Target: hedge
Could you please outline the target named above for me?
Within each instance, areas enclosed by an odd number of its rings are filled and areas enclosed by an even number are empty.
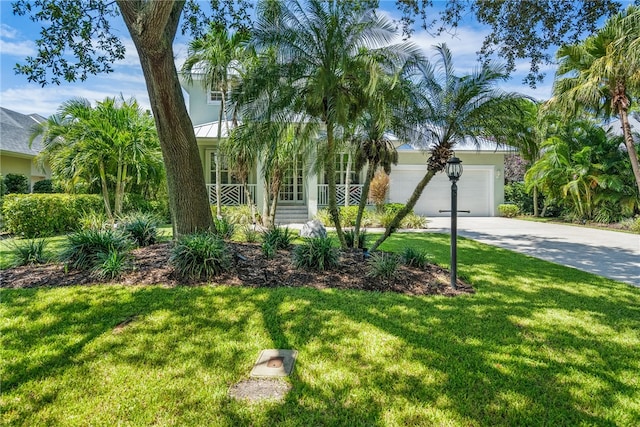
[[[40,194],[10,194],[5,196],[2,208],[5,229],[11,233],[27,237],[46,236],[72,231],[76,228],[80,218],[85,212],[104,212],[104,206],[102,198],[97,195]]]

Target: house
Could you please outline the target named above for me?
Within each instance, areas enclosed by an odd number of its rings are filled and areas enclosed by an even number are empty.
[[[504,202],[504,157],[510,151],[496,148],[495,144],[486,141],[477,146],[469,141],[456,147],[455,153],[463,162],[464,172],[458,183],[459,210],[471,210],[466,216],[496,216],[498,205]],[[220,108],[220,94],[214,91],[206,91],[195,79],[192,84],[182,81],[183,87],[188,94],[188,110],[194,126],[211,204],[216,204],[215,180],[216,148]],[[309,171],[305,162],[300,161],[286,176],[281,190],[276,218],[278,223],[303,222],[314,217],[317,211],[328,204],[328,189],[324,177]],[[392,168],[388,198],[389,202],[405,203],[418,182],[426,172],[427,157],[423,152],[399,141],[399,164]],[[450,209],[450,184],[446,175],[442,173],[435,176],[425,189],[413,210],[418,214],[429,216],[449,216],[439,211]],[[358,204],[362,191],[364,171],[359,175],[352,173],[349,188],[345,186],[348,159],[346,155],[341,155],[336,164],[337,176],[337,205],[344,205],[347,192],[350,204]],[[242,186],[228,169],[223,159],[221,163],[221,196],[223,205],[237,205],[247,203]],[[260,209],[264,191],[263,185],[258,178],[261,165],[257,164],[250,176],[249,187],[253,199]],[[222,138],[226,138],[232,126],[231,121],[222,121]]]
[[[35,182],[45,179],[50,178],[51,174],[48,168],[44,171],[35,164],[34,159],[41,149],[41,137],[36,138],[31,146],[29,144],[29,139],[33,125],[46,121],[45,118],[37,114],[32,114],[26,115],[4,108],[0,107],[0,172],[4,177],[8,174],[20,174],[25,176],[29,179],[30,189]]]

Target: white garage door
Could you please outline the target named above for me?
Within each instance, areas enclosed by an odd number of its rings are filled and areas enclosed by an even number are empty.
[[[470,213],[458,213],[463,216],[492,216],[494,203],[493,178],[493,167],[465,165],[463,174],[458,183],[458,210],[470,210]],[[425,188],[414,209],[417,214],[432,216],[449,216],[449,213],[440,213],[439,210],[449,210],[451,206],[451,184],[445,173],[438,173]],[[390,185],[389,198],[391,202],[405,203],[411,195],[417,184],[425,174],[425,167],[420,166],[402,165],[393,169],[390,176]]]

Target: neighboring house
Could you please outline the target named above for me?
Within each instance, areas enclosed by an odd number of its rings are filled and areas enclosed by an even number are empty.
[[[29,180],[31,189],[34,183],[43,179],[50,178],[51,174],[47,167],[44,171],[34,162],[35,156],[41,151],[41,137],[36,138],[30,148],[29,139],[33,125],[46,121],[45,118],[37,114],[32,114],[26,115],[4,108],[0,107],[0,172],[4,177],[8,174],[20,174],[26,176]]]
[[[485,141],[478,147],[469,142],[456,147],[455,153],[463,162],[464,172],[458,184],[458,209],[472,211],[466,216],[497,216],[497,206],[504,202],[504,183],[503,174],[505,154],[513,150],[496,149],[495,145]],[[307,221],[328,204],[328,191],[324,174],[318,175],[309,171],[301,160],[285,177],[280,194],[275,221],[281,223]],[[217,92],[208,92],[196,81],[191,85],[182,83],[189,96],[188,107],[198,143],[211,205],[216,203],[215,182],[216,148],[220,102]],[[420,151],[398,141],[399,163],[392,168],[388,198],[390,202],[405,203],[426,171],[427,156]],[[446,175],[442,173],[435,176],[425,189],[414,210],[418,214],[430,216],[449,216],[438,211],[450,209],[450,184]],[[347,168],[347,155],[341,155],[336,164],[337,178],[337,201],[339,206],[345,204],[345,194],[348,190],[350,204],[357,205],[361,196],[364,171],[359,175],[352,172],[349,189],[344,188]],[[221,196],[223,205],[236,205],[246,203],[246,198],[242,187],[226,167],[223,159],[221,163]],[[263,165],[257,164],[249,179],[249,187],[257,207],[261,209],[264,191],[258,172]],[[222,123],[222,138],[226,138],[232,126],[230,120]]]

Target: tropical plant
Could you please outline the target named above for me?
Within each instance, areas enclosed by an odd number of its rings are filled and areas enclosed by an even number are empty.
[[[319,237],[317,238],[309,238],[303,243],[295,247],[293,254],[293,263],[295,268],[322,271],[334,269],[339,265],[339,249],[333,245],[333,239],[326,237]]]
[[[345,229],[345,238],[347,247],[352,248],[366,248],[367,234],[366,230],[362,230],[357,236],[353,229]]]
[[[391,45],[397,34],[394,25],[389,21],[376,15],[373,5],[357,2],[310,0],[304,4],[297,0],[284,3],[264,1],[258,5],[258,19],[253,31],[254,41],[258,49],[277,48],[279,62],[289,70],[289,87],[295,91],[295,109],[322,122],[326,130],[326,142],[323,150],[324,168],[327,177],[329,210],[336,224],[336,232],[341,245],[345,244],[337,207],[335,165],[338,142],[335,138],[340,127],[346,127],[358,114],[366,103],[366,97],[378,90],[379,63],[383,61],[390,62],[412,52],[408,44]],[[369,79],[361,79],[362,74],[369,75]]]
[[[226,28],[216,23],[212,23],[207,33],[200,37],[193,40],[189,43],[188,56],[182,67],[182,72],[189,84],[196,80],[200,81],[205,90],[219,92],[220,100],[220,106],[217,129],[216,170],[215,182],[216,186],[216,216],[221,216],[222,212],[221,201],[221,170],[220,165],[222,158],[222,130],[223,122],[227,123],[227,135],[230,134],[227,109],[228,97],[234,78],[239,73],[238,69],[249,34],[245,31],[237,31],[230,35]],[[247,162],[252,159],[246,157],[242,159]],[[241,153],[244,155],[251,150]],[[246,186],[246,176],[244,177]]]
[[[66,186],[66,190],[72,192],[78,183],[84,183],[90,187],[94,181],[99,181],[106,212],[109,218],[122,214],[124,196],[128,187],[134,183],[157,187],[164,181],[164,169],[154,121],[150,114],[142,110],[134,99],[127,100],[112,98],[107,98],[93,107],[87,99],[77,98],[65,102],[59,107],[57,115],[52,116],[45,122],[35,125],[30,138],[32,142],[37,136],[42,136],[43,149],[38,158],[40,162],[48,162],[55,177]],[[115,205],[112,210],[111,202],[112,194]]]
[[[15,193],[22,194],[29,193],[29,180],[25,175],[21,174],[17,174],[9,173],[3,179],[6,190],[4,194],[8,194]]]
[[[231,256],[229,250],[223,240],[211,233],[202,232],[183,236],[178,240],[172,250],[170,258],[170,262],[179,276],[191,280],[208,279],[227,271],[231,265]]]
[[[640,61],[637,49],[633,50],[632,43],[640,37],[640,26],[632,24],[631,18],[638,15],[638,6],[631,6],[624,11],[613,16],[606,22],[604,27],[581,43],[561,47],[556,54],[559,62],[553,91],[554,95],[548,104],[573,116],[584,108],[606,118],[613,116],[619,117],[624,137],[624,142],[639,194],[640,192],[640,155],[634,142],[628,117],[631,101],[629,94],[640,89],[640,74],[638,68]]]
[[[402,219],[414,208],[424,189],[435,175],[444,170],[447,162],[452,155],[456,144],[466,140],[479,144],[481,139],[490,140],[500,143],[506,140],[506,130],[516,118],[522,96],[504,92],[497,88],[497,83],[506,79],[505,67],[488,62],[484,64],[474,73],[460,77],[456,76],[450,51],[444,43],[435,47],[437,58],[436,63],[418,63],[418,67],[410,69],[410,80],[418,87],[405,92],[413,95],[412,103],[415,115],[419,122],[413,132],[405,134],[411,144],[429,153],[426,172],[407,201],[405,207],[397,212],[386,226],[384,232],[371,247],[372,251],[378,248],[401,224]]]
[[[513,204],[501,204],[499,205],[498,206],[498,212],[500,216],[508,218],[512,218],[518,216],[520,213],[520,209],[517,205]]]
[[[97,262],[92,271],[93,275],[94,275],[101,279],[112,280],[117,278],[122,275],[125,271],[131,269],[133,264],[133,260],[131,254],[126,251],[113,250],[109,252],[101,252],[97,254]]]
[[[378,212],[382,212],[389,188],[390,182],[389,175],[383,171],[380,170],[375,173],[374,177],[371,181],[370,187],[368,195],[369,199],[375,204]]]
[[[223,240],[230,240],[233,236],[235,232],[235,224],[223,217],[221,218],[213,218],[214,224],[214,234]]]

